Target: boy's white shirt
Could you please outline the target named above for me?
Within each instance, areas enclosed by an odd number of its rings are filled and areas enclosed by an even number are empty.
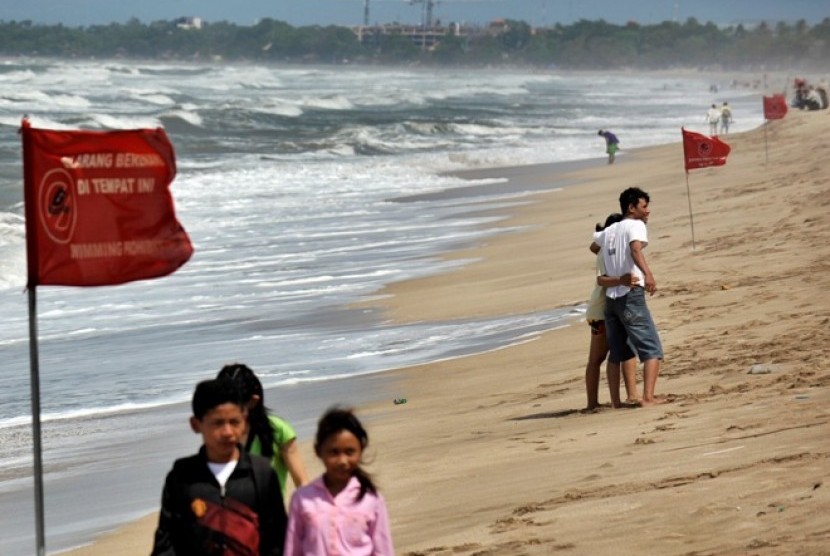
[[[223,490],[228,479],[233,472],[239,460],[231,460],[231,461],[222,463],[208,462],[208,466],[209,468],[216,478]]]

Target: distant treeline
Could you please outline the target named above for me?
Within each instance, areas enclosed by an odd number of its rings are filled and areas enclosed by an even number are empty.
[[[761,24],[750,28],[740,25],[723,28],[711,23],[702,24],[692,17],[683,23],[667,22],[651,25],[628,24],[616,25],[601,21],[582,20],[573,24],[534,29],[524,21],[508,20],[498,27],[465,29],[463,36],[447,35],[433,49],[424,49],[400,33],[378,33],[363,45],[351,29],[338,26],[294,27],[284,22],[266,18],[252,26],[239,26],[228,22],[204,23],[200,29],[182,28],[172,21],[161,21],[145,24],[135,19],[126,23],[78,27],[36,25],[29,21],[0,22],[0,55],[89,58],[122,58],[184,60],[241,60],[263,62],[357,63],[463,65],[469,66],[514,64],[585,69],[703,67],[729,69],[754,69],[827,68],[830,57],[830,21],[830,16],[811,28],[804,20],[794,23]]]

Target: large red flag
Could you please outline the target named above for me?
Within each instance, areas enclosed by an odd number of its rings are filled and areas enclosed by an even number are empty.
[[[681,127],[683,139],[685,166],[686,171],[693,169],[724,165],[727,157],[731,150],[730,146],[722,141],[717,137],[710,137],[699,133],[687,131]]]
[[[66,131],[35,129],[24,118],[21,128],[23,148],[24,186],[28,265],[28,286],[47,285],[95,286],[116,284],[161,276],[174,272],[190,258],[193,248],[185,231],[176,219],[169,187],[176,173],[174,149],[162,128],[109,131]]]
[[[782,119],[786,114],[788,109],[785,97],[781,94],[775,94],[771,97],[763,96],[764,119],[768,120]]]

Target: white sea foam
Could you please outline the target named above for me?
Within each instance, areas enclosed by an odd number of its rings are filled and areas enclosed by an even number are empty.
[[[18,290],[24,286],[26,281],[25,227],[23,218],[17,214],[5,212],[0,212],[0,289],[9,288]]]
[[[190,110],[183,109],[181,110],[172,110],[165,113],[162,117],[171,117],[178,118],[194,126],[203,126],[203,119],[197,112]]]
[[[353,108],[354,106],[349,100],[341,95],[337,95],[329,97],[305,98],[302,101],[302,105],[309,108],[314,108],[332,110],[347,110]]]
[[[168,95],[156,92],[137,92],[132,96],[137,100],[159,106],[167,106],[174,105],[175,101]]]
[[[150,409],[187,401],[190,397],[184,393],[177,396],[145,403],[126,403],[105,407],[91,407],[80,409],[75,409],[62,412],[45,412],[41,414],[40,419],[42,423],[48,423],[60,421],[81,420],[87,418],[104,416]],[[30,415],[6,419],[0,419],[0,429],[30,425],[32,420]]]
[[[149,128],[161,127],[161,123],[158,118],[150,116],[114,116],[109,114],[99,113],[88,114],[90,126],[95,127],[109,129],[126,129]]]

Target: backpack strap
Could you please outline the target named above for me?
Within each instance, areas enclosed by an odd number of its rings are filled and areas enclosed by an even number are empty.
[[[250,457],[255,490],[256,494],[257,504],[260,509],[267,501],[267,493],[266,491],[270,476],[273,471],[269,461],[263,456],[257,457]]]

